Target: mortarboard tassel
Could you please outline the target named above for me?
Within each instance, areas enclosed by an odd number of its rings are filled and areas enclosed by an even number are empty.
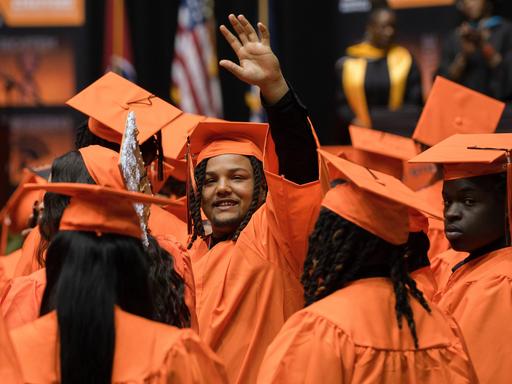
[[[163,165],[163,155],[162,136],[162,132],[158,131],[156,135],[157,137],[157,142],[158,162],[158,166],[157,175],[158,181],[163,181],[164,176]]]

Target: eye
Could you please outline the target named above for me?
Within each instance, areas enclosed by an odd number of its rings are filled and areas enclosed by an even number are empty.
[[[245,176],[241,175],[233,175],[232,178],[234,180],[245,180],[246,178]]]
[[[463,205],[469,206],[473,206],[475,204],[475,200],[474,200],[471,198],[464,198],[463,203],[465,204]]]
[[[204,182],[205,185],[207,185],[211,184],[215,182],[215,179],[210,177],[211,178],[206,178]]]

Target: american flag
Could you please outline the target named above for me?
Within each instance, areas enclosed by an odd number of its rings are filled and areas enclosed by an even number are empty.
[[[206,5],[207,1],[203,0],[181,0],[178,16],[178,26],[175,39],[174,58],[172,65],[172,80],[173,86],[172,97],[182,110],[186,112],[215,117],[222,117],[222,98],[220,84],[218,77],[218,69],[216,53],[214,47],[214,37],[212,33],[212,13]]]

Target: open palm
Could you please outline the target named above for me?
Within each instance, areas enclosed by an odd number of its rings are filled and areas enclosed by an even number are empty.
[[[229,15],[230,22],[239,37],[237,37],[232,33],[223,25],[219,28],[239,59],[239,65],[229,60],[221,60],[220,65],[232,73],[241,80],[249,84],[262,87],[269,83],[277,81],[282,76],[278,60],[270,46],[270,38],[268,30],[262,23],[258,23],[258,28],[261,38],[258,35],[252,26],[242,14],[238,18],[233,15]]]

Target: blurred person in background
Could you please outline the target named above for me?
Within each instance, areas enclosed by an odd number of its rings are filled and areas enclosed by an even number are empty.
[[[350,46],[346,50],[344,56],[337,60],[335,67],[337,82],[337,112],[340,122],[345,126],[352,124],[365,127],[375,127],[375,112],[379,110],[390,111],[398,111],[406,105],[420,106],[422,102],[422,96],[421,77],[416,63],[410,52],[405,48],[394,43],[396,32],[396,15],[394,11],[383,4],[375,6],[369,15],[364,36],[360,43]]]
[[[456,6],[465,19],[446,39],[443,49],[438,74],[456,82],[500,100],[509,100],[512,95],[512,71],[510,67],[512,63],[512,24],[500,16],[494,14],[496,0],[458,0]]]

